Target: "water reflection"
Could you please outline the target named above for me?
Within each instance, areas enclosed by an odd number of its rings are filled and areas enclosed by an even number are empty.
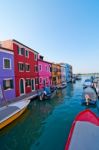
[[[81,105],[82,85],[82,81],[77,81],[75,84],[69,83],[66,88],[62,90],[58,90],[56,95],[53,99],[44,101],[39,101],[38,99],[34,100],[29,104],[28,108],[23,115],[22,115],[16,120],[11,124],[5,128],[1,131],[0,132],[0,146],[1,144],[0,150],[30,150],[28,149],[35,150],[53,150],[57,149],[60,150],[64,149],[65,143],[72,123],[75,117],[81,110],[88,109],[90,108],[93,111],[98,115],[99,115],[99,109],[98,105],[94,107],[88,106],[83,106]]]

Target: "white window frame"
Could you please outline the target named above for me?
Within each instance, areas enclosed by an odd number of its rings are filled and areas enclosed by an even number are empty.
[[[29,58],[29,51],[28,50],[25,50],[25,57]],[[26,56],[26,51],[28,52],[28,56]]]
[[[39,77],[39,84],[43,84],[43,77]],[[40,79],[42,79],[42,82],[40,82]]]
[[[33,66],[36,68],[37,67],[39,66],[37,65]],[[35,74],[36,73],[38,73],[38,70],[37,72],[35,68]]]
[[[4,91],[13,90],[14,90],[14,79],[12,78],[4,78],[3,81],[5,80],[5,81],[9,80],[13,80],[13,88],[9,88],[4,90]]]
[[[42,64],[39,64],[39,71],[42,71]],[[40,68],[41,65],[41,70]]]
[[[3,60],[3,69],[5,69],[9,70],[10,69],[11,70],[12,69],[11,66],[11,59],[9,58],[4,57]],[[8,59],[10,62],[10,68],[5,68],[4,61],[6,59]]]
[[[35,79],[36,82],[37,78],[39,83],[39,78],[37,76]],[[35,82],[35,85],[39,85],[40,84]]]
[[[31,79],[30,78],[26,78],[26,80],[30,80],[31,83]],[[29,86],[25,86],[27,87],[31,87],[31,85],[27,85]],[[26,81],[25,80],[25,82],[26,82]]]
[[[37,61],[38,55],[39,54],[34,53],[34,60]],[[36,59],[35,57],[36,55]]]
[[[24,72],[24,70],[20,70],[19,67],[19,65],[18,68],[19,72]],[[21,64],[25,65],[24,64],[23,62],[22,62],[18,62],[18,65]]]
[[[31,64],[26,63],[24,64],[27,65],[31,66],[29,65]],[[28,71],[25,69],[26,72],[30,72],[30,70]],[[25,67],[26,67],[27,66],[25,66]]]

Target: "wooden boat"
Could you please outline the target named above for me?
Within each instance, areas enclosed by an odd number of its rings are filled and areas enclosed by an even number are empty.
[[[70,131],[69,136],[67,140],[66,147],[65,145],[65,150],[99,150],[99,118],[97,118],[97,117],[92,111],[88,110],[83,110],[85,111],[80,112],[75,119],[73,123]]]
[[[53,92],[49,93],[44,93],[44,91],[39,94],[38,96],[39,100],[45,100],[52,99],[56,94],[56,88]]]
[[[30,100],[27,100],[26,99],[16,102],[13,103],[6,106],[1,107],[0,110],[0,129],[1,129],[12,122],[13,121],[21,115],[25,110],[30,102]]]
[[[88,105],[91,104],[96,104],[96,103],[98,99],[97,95],[95,91],[96,90],[91,87],[88,87],[83,90],[81,103],[84,104]]]
[[[67,87],[67,83],[64,83],[58,86],[57,85],[57,89],[62,89]]]

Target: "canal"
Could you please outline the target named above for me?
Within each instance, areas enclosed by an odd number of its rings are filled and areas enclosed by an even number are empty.
[[[82,77],[84,78],[80,81],[76,81],[76,83],[75,84],[71,84],[69,83],[67,87],[61,91],[61,90],[57,92],[57,94],[53,99],[44,101],[34,100],[32,101],[23,115],[21,116],[11,124],[0,131],[0,150],[64,150],[65,144],[73,121],[78,112],[79,112],[85,109],[89,108],[99,116],[99,105],[93,107],[91,106],[82,106],[81,103],[81,97],[83,89],[82,88],[83,80],[87,77]]]

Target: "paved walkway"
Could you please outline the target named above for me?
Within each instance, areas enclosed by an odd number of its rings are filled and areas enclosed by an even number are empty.
[[[22,100],[23,99],[33,99],[37,97],[42,90],[37,90],[35,91],[34,91],[30,93],[20,96],[17,97],[8,101],[4,100],[3,99],[0,103],[0,107],[4,106],[11,103]]]

